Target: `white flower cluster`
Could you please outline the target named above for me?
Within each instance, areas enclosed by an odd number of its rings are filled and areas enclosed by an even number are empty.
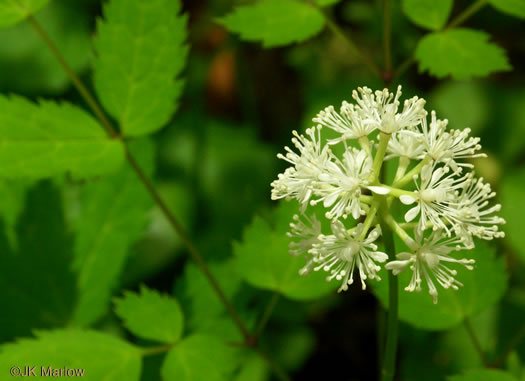
[[[436,304],[438,293],[435,282],[443,287],[456,289],[463,284],[454,278],[458,272],[449,265],[461,265],[472,270],[473,259],[455,259],[451,254],[456,251],[474,248],[474,237],[489,240],[505,235],[497,227],[505,221],[494,214],[500,210],[500,205],[489,206],[489,202],[495,195],[489,184],[474,176],[472,163],[460,160],[486,156],[480,152],[479,138],[469,137],[470,130],[446,130],[447,120],[439,120],[433,110],[428,123],[424,100],[416,97],[404,101],[402,109],[400,103],[401,85],[394,95],[386,89],[374,92],[365,86],[352,93],[356,105],[344,101],[338,113],[331,105],[319,113],[313,120],[317,124],[302,135],[294,131],[292,142],[296,150],[285,147],[286,153],[277,156],[291,164],[272,184],[272,199],[296,199],[300,205],[300,215],[294,216],[289,235],[294,240],[290,245],[290,254],[307,256],[307,263],[300,274],[323,270],[328,273],[327,279],[342,281],[339,291],[346,290],[354,279],[354,269],[358,271],[363,289],[367,278],[379,280],[380,263],[386,263],[385,267],[396,275],[409,268],[412,278],[405,291],[420,291],[424,279]],[[397,234],[411,251],[394,254],[379,251],[375,242],[381,235],[380,222]],[[398,166],[390,186],[381,182],[383,161],[394,160]],[[331,227],[331,234],[323,234],[321,220],[313,213],[306,212],[309,207],[320,203],[325,209],[324,215]],[[390,207],[396,199],[407,208],[403,221],[397,221],[390,213]],[[338,137],[324,140],[321,134],[324,127],[333,130]],[[413,229],[413,236],[406,232]]]

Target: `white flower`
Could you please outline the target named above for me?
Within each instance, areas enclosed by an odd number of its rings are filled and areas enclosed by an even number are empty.
[[[407,130],[402,130],[392,134],[387,147],[387,155],[385,156],[385,160],[389,160],[395,157],[406,157],[410,159],[423,159],[425,152],[425,147],[423,144],[423,135],[415,128],[407,128]]]
[[[454,228],[457,235],[462,237],[467,241],[472,243],[472,236],[487,240],[504,237],[504,232],[499,231],[498,225],[506,223],[503,218],[493,215],[501,210],[500,203],[489,207],[489,200],[495,197],[496,193],[491,190],[490,184],[483,182],[483,178],[477,179],[470,175],[468,181],[459,198],[455,206],[455,223]]]
[[[423,241],[413,253],[406,252],[402,252],[396,255],[398,260],[387,263],[384,268],[392,271],[394,275],[398,275],[408,267],[412,272],[411,280],[405,290],[409,292],[420,291],[423,278],[428,285],[429,293],[433,298],[434,305],[438,299],[438,292],[434,280],[446,289],[451,288],[455,290],[464,285],[455,278],[457,271],[448,267],[452,263],[460,264],[469,270],[473,270],[474,259],[457,259],[450,256],[451,252],[463,249],[461,245],[464,242],[459,238],[454,238],[444,239],[441,229],[433,232],[428,238],[424,238]],[[415,234],[417,242],[421,242],[422,236],[417,230]]]
[[[487,157],[482,153],[475,153],[481,149],[479,142],[479,138],[469,137],[470,129],[445,131],[448,121],[446,120],[437,120],[435,111],[431,111],[431,123],[428,127],[426,117],[421,122],[426,150],[432,159],[438,162],[444,163],[449,166],[455,171],[459,171],[459,167],[467,167],[472,168],[473,164],[458,162],[455,160],[460,159],[480,157]]]
[[[364,123],[372,126],[385,133],[390,134],[404,128],[419,125],[427,113],[424,108],[425,103],[425,99],[420,99],[416,96],[410,99],[405,100],[402,112],[398,113],[398,109],[400,104],[399,99],[402,95],[401,86],[398,86],[395,96],[386,89],[373,93],[372,90],[366,87],[362,88],[358,88],[358,92],[354,90],[352,95],[360,107],[355,109]]]
[[[315,244],[319,242],[318,238],[321,233],[321,224],[314,214],[310,217],[303,214],[302,216],[296,215],[293,216],[293,222],[290,223],[291,232],[287,233],[287,236],[296,240],[289,243],[289,254],[296,256],[308,253],[314,243]]]
[[[374,262],[385,262],[388,258],[387,254],[377,251],[377,246],[373,243],[381,234],[381,230],[379,226],[373,229],[363,241],[359,239],[363,230],[363,224],[358,224],[356,228],[350,234],[346,229],[344,225],[339,221],[334,221],[331,227],[333,234],[328,236],[322,235],[319,236],[319,242],[314,244],[310,252],[314,258],[301,270],[300,274],[308,274],[311,270],[318,271],[322,269],[330,274],[327,278],[328,281],[335,279],[342,282],[341,286],[338,291],[346,291],[349,285],[353,283],[353,272],[356,267],[358,269],[363,289],[366,289],[365,280],[369,278],[379,280],[381,278],[376,274],[381,268]]]
[[[377,128],[374,124],[363,123],[356,110],[355,106],[344,101],[340,109],[340,114],[336,112],[333,106],[326,107],[323,111],[319,112],[313,121],[329,128],[341,134],[340,138],[328,140],[328,144],[335,144],[347,139],[359,139],[360,137],[367,136]]]
[[[399,198],[404,204],[409,205],[415,202],[418,204],[409,210],[405,215],[406,222],[410,222],[419,215],[418,230],[423,232],[427,227],[432,226],[434,230],[441,229],[445,230],[446,234],[450,237],[451,232],[447,224],[453,224],[455,219],[455,209],[453,204],[459,195],[459,191],[467,182],[468,175],[461,177],[454,177],[458,174],[450,171],[447,166],[441,167],[437,167],[434,165],[425,165],[421,172],[421,184],[416,183],[417,190],[414,192],[415,196],[404,195]]]
[[[324,186],[323,190],[319,192],[323,195],[318,199],[311,201],[312,206],[322,201],[325,208],[331,208],[326,214],[326,218],[335,219],[342,217],[346,219],[348,214],[352,215],[355,220],[365,213],[361,208],[360,196],[361,194],[361,187],[367,187],[369,182],[368,180],[372,172],[372,160],[366,151],[353,148],[348,148],[343,155],[343,160],[341,161],[336,158],[334,165],[327,167],[327,171],[318,177],[324,182]]]
[[[278,154],[277,157],[287,161],[294,166],[286,169],[284,173],[278,175],[278,179],[272,182],[272,199],[275,200],[283,198],[289,199],[294,198],[298,200],[304,210],[313,194],[318,193],[319,189],[319,176],[324,173],[331,157],[331,153],[328,146],[321,144],[320,132],[320,128],[311,128],[305,131],[309,138],[292,131],[295,137],[291,140],[295,146],[299,151],[299,155],[288,147],[285,147],[286,155]]]

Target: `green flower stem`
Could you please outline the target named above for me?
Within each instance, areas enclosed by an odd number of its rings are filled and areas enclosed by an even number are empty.
[[[360,202],[367,203],[367,204],[371,204],[373,200],[373,196],[367,195],[360,195]]]
[[[377,181],[379,177],[382,166],[386,152],[387,148],[391,135],[386,133],[380,132],[379,143],[376,154],[374,158],[373,167],[373,182]]]
[[[366,216],[366,218],[363,224],[363,230],[359,238],[359,240],[364,240],[369,229],[374,219],[378,209],[378,202],[374,201],[371,206]]]
[[[388,274],[389,296],[389,301],[386,334],[386,339],[381,375],[381,381],[393,381],[395,373],[397,349],[398,335],[398,278],[390,271]],[[388,223],[386,222],[385,217],[390,216],[385,210],[382,211],[388,214],[380,216],[383,241],[385,246],[385,250],[389,256],[390,260],[395,260],[395,254],[396,254],[392,231]],[[386,207],[386,200],[384,200],[381,207]]]
[[[404,189],[397,188],[382,184],[379,184],[378,186],[389,189],[390,191],[389,195],[394,196],[399,198],[400,196],[404,195],[408,195],[413,197],[417,197],[417,195],[415,192],[403,190]]]
[[[401,179],[405,174],[409,164],[410,164],[410,158],[409,158],[405,156],[401,156],[399,159],[399,162],[394,179],[394,183],[395,182]]]
[[[393,182],[393,187],[400,188],[401,188],[406,185],[411,181],[413,180],[413,176],[419,174],[424,166],[428,163],[430,162],[430,158],[431,157],[427,156],[411,170],[407,173],[400,179],[397,181]]]
[[[366,151],[369,156],[371,154],[370,149],[370,145],[369,140],[367,136],[362,136],[358,138],[358,142],[359,142],[361,148]]]
[[[417,244],[395,220],[390,214],[386,214],[383,218],[386,223],[389,227],[389,231],[390,230],[397,234],[400,239],[413,251],[417,249]]]
[[[151,182],[127,147],[125,142],[111,123],[98,103],[68,64],[51,39],[34,17],[29,16],[28,20],[67,74],[70,76],[73,84],[90,107],[110,137],[121,140],[124,144],[127,161],[134,170],[141,181],[161,210],[172,227],[180,237],[194,261],[205,276],[228,312],[247,343],[251,343],[252,338],[248,330],[234,307],[207,266],[202,256],[179,221],[169,208]]]

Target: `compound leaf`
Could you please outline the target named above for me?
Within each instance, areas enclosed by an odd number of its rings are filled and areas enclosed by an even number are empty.
[[[9,27],[23,20],[36,12],[47,4],[50,0],[0,0],[0,28]]]
[[[429,34],[421,39],[416,49],[415,56],[419,63],[420,72],[427,71],[432,75],[439,78],[443,78],[449,75],[456,79],[468,79],[472,77],[486,76],[494,72],[511,70],[510,65],[503,49],[497,45],[489,42],[489,35],[480,31],[463,28],[458,28]]]
[[[83,186],[79,196],[79,211],[73,224],[76,234],[75,257],[74,267],[78,274],[79,297],[74,320],[76,324],[85,325],[93,323],[108,309],[112,291],[124,266],[130,246],[139,238],[147,222],[147,213],[153,206],[153,201],[131,166],[124,166],[118,173],[110,177],[97,179]],[[152,173],[153,161],[153,145],[148,141],[137,141],[129,147],[148,173]]]
[[[296,42],[301,42],[314,36],[322,30],[325,24],[324,16],[319,10],[304,2],[293,0],[265,0],[252,5],[242,6],[237,8],[231,13],[219,19],[219,22],[233,32],[239,34],[242,39],[250,41],[261,41],[264,47],[273,47],[287,45]]]
[[[134,334],[139,337],[146,339],[168,343],[173,343],[180,339],[183,329],[183,317],[181,309],[178,302],[174,298],[161,294],[144,286],[140,289],[140,294],[131,292],[126,292],[122,298],[116,299],[116,313],[120,318],[124,320],[124,325]]]
[[[438,30],[442,28],[448,20],[453,4],[453,0],[403,0],[402,5],[403,12],[412,22],[419,26],[432,30]]]
[[[7,97],[0,95],[0,143],[2,148],[0,152],[0,176],[9,178],[24,177],[41,178],[50,177],[65,172],[69,172],[76,177],[100,175],[112,172],[120,167],[124,159],[124,152],[122,144],[117,140],[108,138],[100,125],[88,114],[79,108],[64,102],[59,104],[52,101],[40,101],[38,105],[18,96]]]
[[[137,136],[151,133],[161,128],[169,119],[176,108],[176,103],[182,91],[183,81],[177,78],[183,69],[189,48],[185,45],[187,19],[186,15],[180,15],[181,7],[180,1],[162,0],[111,0],[104,8],[105,20],[98,22],[95,45],[97,56],[95,63],[95,88],[104,106],[119,123],[125,136]]]
[[[36,333],[36,339],[22,339],[14,343],[5,344],[0,347],[0,367],[6,371],[14,366],[19,367],[23,373],[25,366],[34,367],[35,379],[62,378],[77,378],[90,381],[119,381],[123,380],[136,381],[140,380],[141,366],[141,353],[137,348],[117,338],[95,331],[69,330],[56,330],[54,331],[40,331]],[[61,368],[63,373],[61,378],[60,374]]]

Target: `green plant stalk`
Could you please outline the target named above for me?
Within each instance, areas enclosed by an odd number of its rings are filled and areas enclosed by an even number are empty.
[[[381,381],[393,381],[395,373],[397,349],[398,335],[398,279],[390,270],[388,273],[389,299],[386,333],[386,338],[381,375]],[[395,246],[392,231],[386,222],[384,216],[380,216],[383,240],[385,246],[385,250],[391,260],[395,260]],[[381,206],[383,213],[389,213],[383,208],[386,208],[386,203],[384,199]]]
[[[373,163],[373,182],[376,182],[379,178],[382,166],[388,145],[391,135],[386,133],[380,132],[379,143],[378,147]]]
[[[280,298],[280,294],[278,292],[274,292],[260,319],[254,332],[253,338],[256,343],[260,337],[270,318]]]
[[[488,3],[488,0],[478,0],[467,8],[451,21],[444,29],[448,29],[453,28],[461,24],[482,8]]]
[[[465,328],[473,344],[481,359],[484,366],[489,367],[490,367],[490,363],[487,358],[479,340],[476,334],[469,318],[465,318],[463,322]]]
[[[391,12],[391,7],[390,0],[383,0],[383,36],[384,58],[384,69],[385,71],[383,77],[384,81],[388,84],[392,78],[392,64],[391,41],[391,31],[392,27]]]
[[[379,78],[381,78],[381,74],[379,68],[375,63],[365,52],[358,48],[356,44],[351,40],[331,18],[327,15],[325,11],[320,10],[323,14],[325,18],[326,23],[328,27],[333,33],[344,41],[351,51],[357,54],[361,60],[370,70],[374,74]]]
[[[161,210],[173,228],[180,237],[188,250],[191,256],[207,279],[246,341],[246,344],[253,345],[253,338],[241,319],[238,313],[223,291],[204,261],[202,256],[183,227],[164,201],[127,147],[121,136],[117,132],[95,99],[66,61],[46,32],[39,24],[34,17],[30,16],[27,18],[31,24],[60,64],[64,70],[70,77],[72,82],[94,113],[110,137],[121,140],[124,145],[127,161],[134,170],[139,178]]]

